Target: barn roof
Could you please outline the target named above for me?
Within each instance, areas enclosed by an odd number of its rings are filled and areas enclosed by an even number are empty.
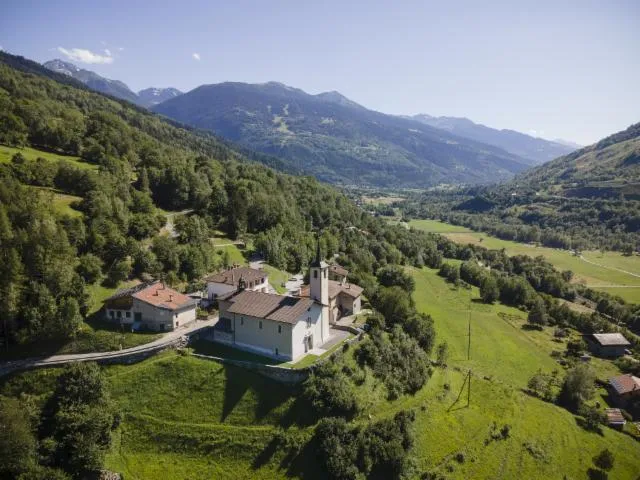
[[[620,333],[603,333],[601,334],[592,334],[593,338],[602,346],[631,346],[630,342]]]

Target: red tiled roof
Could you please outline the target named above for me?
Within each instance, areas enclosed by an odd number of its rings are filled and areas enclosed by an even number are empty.
[[[295,324],[299,317],[314,304],[313,300],[306,298],[285,296],[274,294],[245,290],[225,299],[232,303],[226,312],[256,317],[286,323]]]
[[[631,392],[635,390],[640,390],[640,378],[634,376],[630,374],[626,374],[616,377],[614,377],[609,380],[610,384],[614,389],[618,395],[622,395]]]
[[[197,301],[166,286],[162,283],[158,282],[149,286],[146,288],[136,292],[132,296],[137,299],[153,306],[170,310],[176,310],[189,305],[195,305]]]
[[[197,301],[168,287],[163,282],[154,281],[152,282],[142,283],[131,287],[119,290],[113,295],[105,300],[105,302],[126,297],[132,297],[156,307],[171,310],[179,309],[189,305],[196,305]]]
[[[237,287],[241,276],[247,283],[258,281],[260,284],[262,280],[266,278],[268,274],[264,271],[247,267],[238,267],[229,270],[223,271],[205,278],[205,281],[214,283],[218,283],[230,285]]]

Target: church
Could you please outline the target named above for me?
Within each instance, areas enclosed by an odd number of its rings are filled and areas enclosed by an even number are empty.
[[[319,244],[316,257],[310,264],[308,296],[286,296],[249,289],[245,280],[240,277],[237,290],[218,297],[219,313],[219,320],[213,330],[213,341],[285,361],[295,360],[316,347],[320,347],[328,341],[331,334],[330,321],[331,315],[329,265],[321,259]]]

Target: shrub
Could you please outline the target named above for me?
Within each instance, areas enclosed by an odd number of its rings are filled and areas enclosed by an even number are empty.
[[[593,458],[593,463],[598,467],[603,470],[609,471],[613,468],[614,462],[614,455],[609,449],[603,449],[598,455]]]
[[[305,382],[303,385],[303,396],[309,403],[318,416],[338,416],[350,418],[358,412],[359,408],[356,398],[354,388],[347,376],[334,365],[330,363],[325,363],[315,370]]]

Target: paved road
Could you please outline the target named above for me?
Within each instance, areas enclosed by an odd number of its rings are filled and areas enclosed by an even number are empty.
[[[88,353],[55,355],[47,357],[34,357],[30,358],[4,362],[0,362],[0,377],[13,371],[39,367],[59,365],[77,361],[95,361],[129,356],[137,353],[141,353],[170,345],[183,336],[189,336],[204,328],[212,326],[217,323],[218,317],[213,318],[205,321],[198,320],[192,324],[166,334],[159,339],[145,344],[125,349],[115,351]]]

